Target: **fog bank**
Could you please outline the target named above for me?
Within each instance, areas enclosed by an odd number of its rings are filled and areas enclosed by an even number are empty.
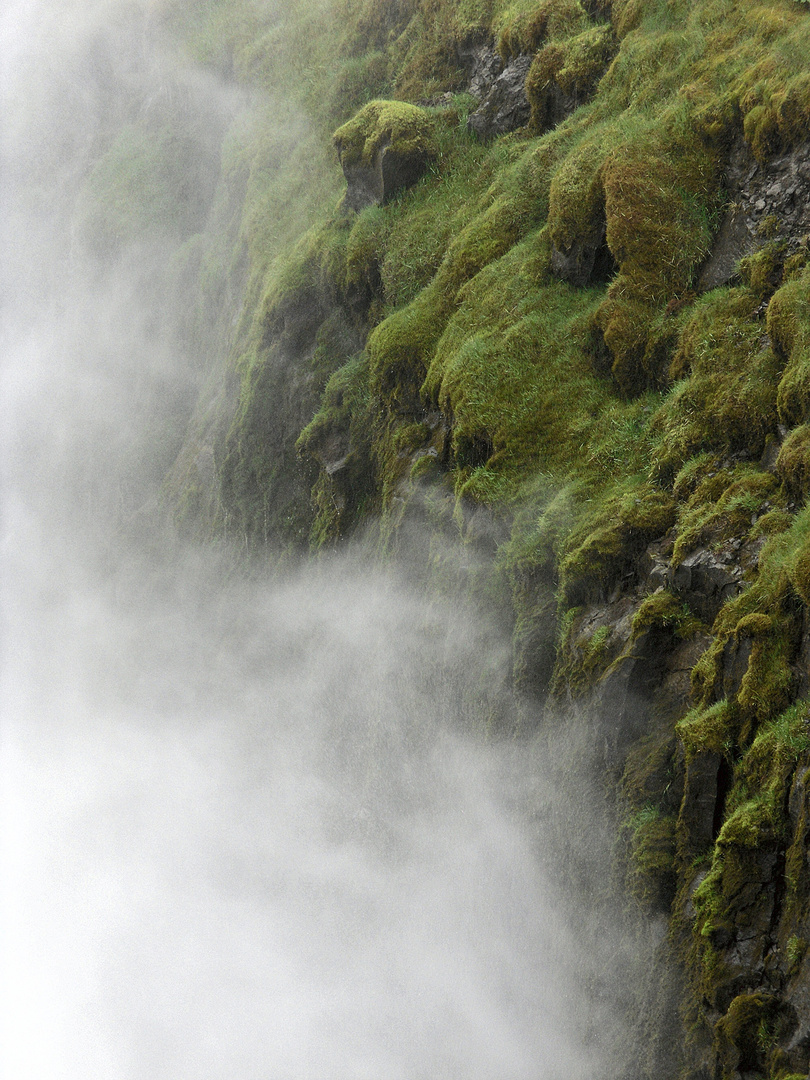
[[[558,1080],[601,1075],[600,1017],[580,982],[584,964],[570,898],[560,898],[537,814],[554,800],[532,744],[487,742],[488,697],[509,663],[508,645],[480,611],[425,603],[394,570],[373,572],[360,554],[273,576],[244,571],[234,553],[191,547],[166,532],[156,513],[162,476],[176,451],[199,385],[200,369],[177,342],[183,314],[165,302],[153,275],[183,247],[184,231],[138,233],[103,250],[88,250],[71,230],[99,152],[172,74],[194,92],[190,114],[198,128],[208,113],[220,135],[245,103],[233,89],[193,71],[140,35],[148,7],[108,3],[83,7],[19,2],[2,16],[8,64],[2,92],[14,119],[5,132],[7,260],[3,279],[2,798],[4,970],[2,1047],[7,1080],[183,1080],[439,1080]],[[198,146],[199,176],[206,180],[216,154]],[[204,220],[214,194],[199,189],[198,217]]]

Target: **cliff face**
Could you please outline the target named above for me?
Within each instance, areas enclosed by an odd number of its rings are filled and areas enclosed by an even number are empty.
[[[556,725],[588,712],[616,819],[626,893],[645,910],[668,919],[668,941],[652,964],[648,1012],[640,1019],[633,1075],[719,1078],[805,1076],[810,1068],[810,513],[810,252],[810,8],[792,0],[469,1],[405,0],[385,6],[360,0],[277,11],[213,0],[193,25],[169,2],[160,18],[211,69],[251,90],[252,123],[228,134],[206,228],[190,223],[201,304],[194,331],[211,355],[206,386],[166,488],[182,522],[200,532],[225,532],[266,556],[333,545],[369,527],[384,551],[408,546],[431,589],[450,578],[501,609],[514,634],[514,689],[525,725]],[[446,557],[449,539],[463,555]]]

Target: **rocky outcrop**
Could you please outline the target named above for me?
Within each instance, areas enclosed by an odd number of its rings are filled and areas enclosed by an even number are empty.
[[[333,139],[347,183],[344,207],[358,212],[367,206],[384,203],[398,192],[415,184],[423,175],[436,154],[432,117],[422,108],[402,102],[377,100],[370,102],[350,121],[335,132]]]
[[[528,123],[531,111],[525,88],[526,77],[533,59],[529,56],[518,56],[513,59],[497,76],[478,107],[468,118],[468,128],[483,139],[493,138],[521,127]],[[478,69],[478,81],[474,84],[483,88],[486,84],[486,73],[494,70],[494,63],[486,67],[482,63]]]
[[[747,144],[739,142],[730,155],[725,174],[728,208],[717,233],[711,253],[700,273],[697,287],[701,291],[707,291],[729,282],[737,273],[739,261],[776,237],[784,241],[788,252],[795,250],[810,231],[810,141],[763,163],[757,162]]]

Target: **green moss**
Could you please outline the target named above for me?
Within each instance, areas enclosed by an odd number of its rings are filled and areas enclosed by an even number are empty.
[[[782,481],[789,497],[802,501],[810,491],[810,425],[804,424],[791,431],[781,446],[775,467],[777,475]]]
[[[647,630],[655,627],[671,630],[679,639],[686,640],[705,628],[701,621],[692,613],[686,604],[665,590],[661,590],[644,599],[633,616],[632,631],[633,637],[637,638]]]
[[[660,910],[667,910],[672,898],[675,883],[676,819],[674,815],[663,815],[655,806],[646,806],[637,811],[629,818],[624,827],[629,839],[631,863],[627,878],[627,885],[631,895],[644,906]]]
[[[715,1047],[720,1068],[719,1080],[732,1080],[740,1065],[748,1069],[764,1069],[766,1053],[772,1043],[781,1008],[778,996],[768,993],[758,992],[737,995],[731,1003],[726,1014],[716,1024],[714,1033]]]
[[[597,507],[579,521],[566,542],[566,550],[560,564],[561,590],[565,603],[570,606],[607,593],[647,544],[665,534],[674,522],[674,506],[668,494],[653,485],[637,481],[623,486],[616,485],[612,492],[601,499]]]
[[[514,4],[503,13],[499,20],[498,50],[504,61],[521,54],[534,53],[545,40],[569,37],[586,28],[588,19],[585,9],[579,0],[540,0],[531,5],[529,10],[519,11],[523,4]]]
[[[672,558],[672,566],[677,566],[689,552],[702,544],[717,544],[729,539],[744,537],[749,532],[754,518],[758,516],[766,502],[777,499],[778,484],[773,475],[748,465],[738,465],[731,469],[720,469],[705,476],[692,493],[679,507],[677,533]]]
[[[562,251],[568,251],[576,240],[588,245],[599,240],[605,228],[605,198],[601,173],[601,167],[605,154],[605,135],[601,133],[596,137],[586,140],[567,156],[555,172],[549,189],[549,217],[550,237],[555,247]]]
[[[746,452],[756,459],[762,454],[768,436],[775,432],[778,421],[776,410],[777,387],[782,366],[780,359],[763,341],[762,328],[753,315],[759,300],[747,289],[729,289],[710,294],[698,302],[683,329],[671,368],[671,376],[678,380],[653,423],[654,432],[660,433],[661,440],[653,458],[653,473],[665,480],[672,479],[695,454],[718,450],[726,452]]]
[[[806,270],[801,276],[788,282],[779,289],[769,304],[767,327],[775,349],[786,361],[783,374],[779,384],[777,401],[780,418],[788,427],[805,422],[810,414],[810,394],[808,390],[808,377],[810,373],[810,317],[807,305],[807,290],[810,283],[810,271]]]
[[[589,633],[582,626],[582,608],[571,608],[565,615],[561,623],[559,644],[552,686],[552,691],[577,697],[590,690],[615,657],[617,651],[612,641],[613,629],[607,625],[598,626]]]
[[[552,126],[555,89],[579,105],[587,101],[594,92],[615,51],[616,46],[611,27],[607,24],[592,27],[566,40],[549,42],[535,55],[526,80],[526,93],[532,109],[531,123],[534,130],[543,131]]]
[[[434,118],[427,110],[404,102],[385,100],[374,100],[364,106],[356,116],[335,131],[333,139],[344,168],[360,165],[372,167],[377,154],[384,146],[405,157],[420,156],[429,159],[435,157],[437,150]]]
[[[788,244],[783,240],[775,240],[765,245],[757,251],[741,260],[739,264],[740,277],[752,292],[761,298],[769,298],[781,284]]]
[[[723,700],[707,707],[699,706],[690,710],[676,725],[676,731],[690,757],[707,750],[726,755],[733,744],[739,729],[739,718],[733,703]]]

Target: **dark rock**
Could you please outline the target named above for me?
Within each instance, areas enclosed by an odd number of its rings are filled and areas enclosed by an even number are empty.
[[[606,242],[606,223],[603,222],[599,231],[590,239],[577,238],[566,252],[554,247],[551,254],[551,270],[554,276],[576,287],[583,287],[590,283],[608,280],[615,272],[616,266]]]
[[[653,592],[662,587],[667,587],[671,584],[672,574],[670,563],[674,542],[670,535],[649,545],[639,558],[638,567],[640,583],[647,590]]]
[[[525,125],[530,117],[530,106],[525,90],[525,82],[532,58],[526,54],[513,59],[498,76],[478,108],[468,119],[468,128],[483,139],[490,138],[507,133]]]
[[[458,53],[459,64],[467,71],[469,80],[467,90],[475,98],[480,101],[486,97],[503,71],[504,65],[499,55],[493,47],[487,44],[470,44],[459,48]]]
[[[671,637],[669,632],[658,627],[650,627],[630,644],[630,648],[617,659],[605,675],[596,694],[597,709],[602,718],[601,732],[604,738],[604,760],[608,769],[623,765],[629,745],[649,730],[651,705],[655,690],[663,680]]]
[[[358,212],[368,206],[385,203],[398,192],[415,184],[424,174],[430,161],[430,156],[425,152],[401,153],[389,144],[379,148],[371,164],[342,164],[347,186],[344,204],[347,208]]]
[[[698,291],[707,291],[727,283],[734,278],[739,260],[764,245],[758,230],[765,218],[772,217],[777,221],[776,234],[787,242],[788,253],[796,249],[801,241],[810,231],[810,141],[763,164],[756,163],[747,144],[739,142],[730,154],[726,169],[725,180],[729,207],[715,238],[713,248],[699,275]]]
[[[711,624],[724,603],[741,591],[743,572],[740,566],[726,561],[722,556],[701,547],[688,555],[674,570],[672,576],[672,586],[677,594],[706,622]]]
[[[714,840],[716,829],[718,800],[722,799],[721,768],[723,761],[722,754],[707,750],[695,754],[687,764],[683,798],[678,823],[681,851],[684,856],[690,857],[705,852]]]
[[[724,645],[722,659],[722,676],[723,696],[730,700],[734,699],[739,691],[744,677],[747,672],[754,641],[749,637],[738,638],[730,637]]]

